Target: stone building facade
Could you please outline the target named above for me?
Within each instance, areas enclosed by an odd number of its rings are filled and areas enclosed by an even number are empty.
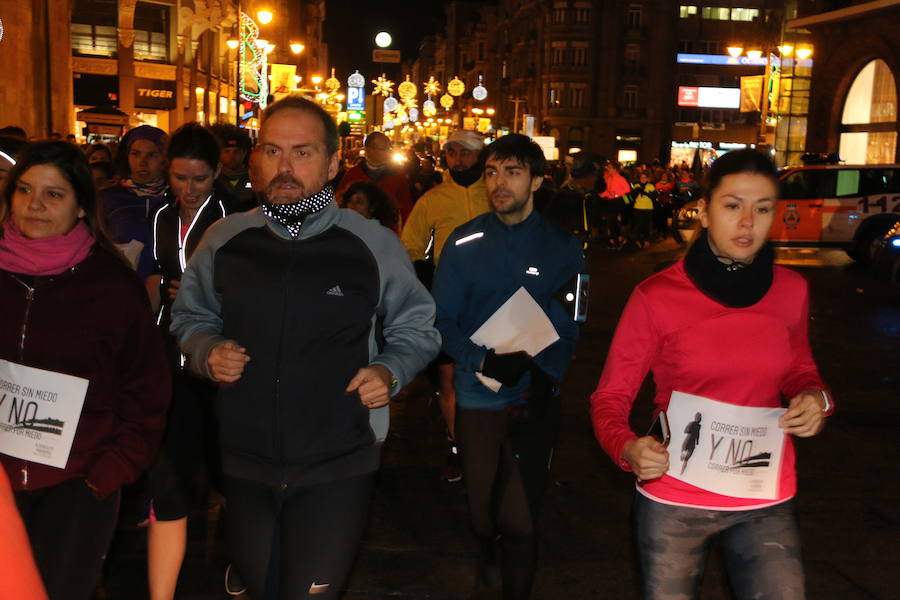
[[[52,132],[82,134],[83,123],[76,121],[79,110],[108,103],[127,115],[128,127],[146,123],[172,131],[184,122],[198,120],[204,123],[236,121],[237,50],[231,49],[226,42],[237,37],[238,10],[254,15],[262,7],[275,13],[270,25],[260,25],[260,35],[275,45],[268,62],[296,64],[300,74],[324,74],[329,60],[321,32],[325,14],[325,0],[153,0],[34,0],[30,2],[0,2],[0,15],[5,31],[0,47],[4,68],[0,69],[0,125],[20,124],[30,136],[43,137]],[[300,55],[290,51],[290,43],[299,40],[305,47]]]

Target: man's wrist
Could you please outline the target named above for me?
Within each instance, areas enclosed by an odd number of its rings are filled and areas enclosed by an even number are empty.
[[[376,370],[389,389],[389,393],[393,394],[399,386],[399,380],[387,366],[379,363],[370,365],[370,368]]]

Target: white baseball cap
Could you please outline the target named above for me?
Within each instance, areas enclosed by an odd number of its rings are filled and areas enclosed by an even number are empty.
[[[479,151],[484,148],[484,142],[482,137],[474,131],[466,130],[458,130],[453,132],[445,143],[442,148],[445,149],[449,144],[456,143],[469,150],[475,151]]]

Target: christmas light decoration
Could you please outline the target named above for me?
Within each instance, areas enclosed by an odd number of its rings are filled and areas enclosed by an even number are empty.
[[[267,61],[265,49],[258,46],[259,35],[259,28],[250,16],[242,12],[240,18],[240,56],[241,62],[240,97],[245,100],[258,103],[261,109],[266,107],[268,94]],[[248,82],[253,82],[255,86],[248,88]]]
[[[465,91],[465,85],[458,77],[454,77],[447,85],[447,91],[453,96],[458,96],[462,95]]]
[[[408,114],[409,120],[414,122],[419,120],[418,119],[419,115],[419,110],[416,108],[413,108],[409,109]]]
[[[349,76],[347,82],[349,87],[355,87],[360,88],[365,86],[365,77],[356,70],[353,74]]]
[[[439,82],[435,80],[433,76],[430,76],[428,82],[424,84],[424,91],[426,95],[430,96],[439,94],[441,90]]]
[[[335,76],[335,68],[331,68],[331,77],[325,81],[324,85],[325,89],[331,93],[335,93],[340,87],[340,82]]]
[[[477,86],[472,90],[472,94],[473,98],[479,101],[483,101],[487,97],[488,93],[486,89],[483,85],[483,76],[479,74],[479,81]]]
[[[435,102],[428,98],[423,104],[423,112],[424,116],[428,117],[432,117],[436,115],[437,111],[436,107]]]
[[[401,83],[398,87],[398,94],[400,98],[404,100],[415,97],[417,93],[417,88],[415,84],[410,81],[410,77],[408,74],[405,81]]]
[[[374,88],[372,94],[375,95],[380,95],[387,97],[391,95],[393,91],[393,82],[386,78],[384,73],[376,79],[372,81]]]
[[[440,103],[444,108],[448,109],[452,107],[454,103],[454,100],[452,96],[448,94],[444,94],[440,99]]]

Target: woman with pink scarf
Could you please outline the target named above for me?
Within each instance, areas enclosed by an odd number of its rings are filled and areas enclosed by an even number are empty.
[[[103,232],[89,162],[76,146],[63,142],[42,142],[28,147],[11,172],[0,203],[0,367],[7,406],[16,395],[21,403],[33,398],[34,408],[0,416],[0,460],[8,475],[47,593],[53,600],[86,600],[92,597],[116,523],[121,488],[147,468],[156,452],[164,428],[170,396],[170,378],[161,338],[154,324],[144,286]],[[78,393],[60,387],[51,404],[42,390],[62,374],[86,387]],[[22,430],[36,442],[33,452],[10,446],[2,436],[8,429]],[[73,436],[69,452],[54,453],[64,434]],[[84,398],[78,416],[62,414],[65,406],[77,406]],[[54,450],[52,461],[45,458],[49,447]]]

